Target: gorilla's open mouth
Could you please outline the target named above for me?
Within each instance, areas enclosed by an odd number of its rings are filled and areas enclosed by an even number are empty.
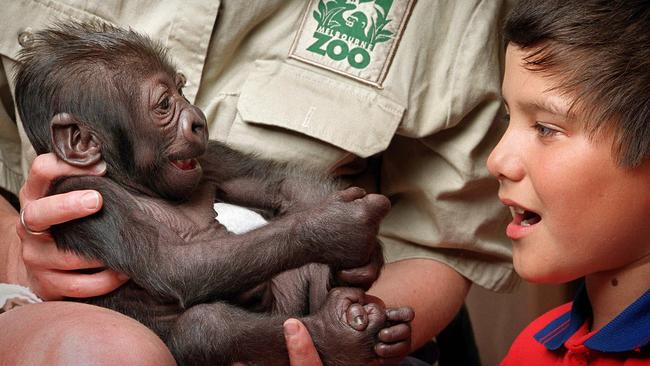
[[[197,160],[195,159],[186,159],[182,160],[172,160],[171,163],[179,169],[182,170],[192,170],[196,168],[197,164]]]

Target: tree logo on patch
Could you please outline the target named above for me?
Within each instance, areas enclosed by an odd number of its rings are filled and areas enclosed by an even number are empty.
[[[347,60],[350,66],[359,69],[367,68],[371,61],[371,53],[377,43],[386,42],[393,39],[394,33],[384,28],[391,20],[387,18],[393,0],[333,0],[329,1],[319,0],[318,9],[314,10],[312,15],[319,25],[313,35],[315,42],[306,49],[322,56],[327,56],[336,61]]]

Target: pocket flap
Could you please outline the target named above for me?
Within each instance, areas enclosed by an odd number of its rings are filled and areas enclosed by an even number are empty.
[[[290,64],[267,61],[258,61],[254,70],[243,85],[238,103],[238,110],[244,122],[278,127],[301,133],[336,146],[364,158],[385,150],[389,144],[401,120],[405,108],[393,101],[364,86],[351,85]]]

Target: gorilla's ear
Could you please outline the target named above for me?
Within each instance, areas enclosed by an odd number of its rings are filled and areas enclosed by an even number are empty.
[[[59,113],[53,117],[50,124],[52,140],[52,146],[55,154],[61,159],[74,166],[87,167],[99,162],[102,158],[101,153],[101,143],[94,131],[78,121],[74,116],[68,113]]]

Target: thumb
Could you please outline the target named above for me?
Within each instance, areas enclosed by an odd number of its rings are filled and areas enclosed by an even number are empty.
[[[285,339],[291,366],[321,366],[323,365],[318,354],[308,331],[302,323],[296,319],[287,319],[283,326]]]

